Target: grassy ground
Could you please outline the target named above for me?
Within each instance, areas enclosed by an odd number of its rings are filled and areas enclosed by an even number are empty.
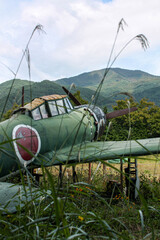
[[[160,162],[159,158],[155,158],[154,156],[147,157],[149,156],[142,156],[144,157],[140,157],[137,159],[138,169],[138,175],[140,176],[144,174],[149,177],[151,176],[157,178],[157,180],[160,180]],[[114,169],[112,167],[116,168],[116,169],[120,170],[120,164],[111,164],[111,166],[105,166],[105,170],[102,162],[99,166],[99,162],[95,162],[97,163],[91,163],[91,176],[96,175],[98,170],[98,174],[100,174],[108,181],[110,176],[114,175],[113,176],[113,180],[117,174],[117,178],[115,179],[117,179],[119,175],[119,179],[120,178],[120,174]],[[76,166],[76,170],[79,176],[79,181],[83,180],[85,174],[85,178],[86,182],[88,179],[87,177],[89,173],[89,164],[81,164]],[[72,167],[68,167],[65,172],[65,174],[66,178],[71,178],[72,174]],[[59,173],[59,168],[57,167],[51,167],[50,170],[51,171],[53,175],[57,176]],[[123,166],[123,170],[127,167],[127,163],[124,163]]]
[[[88,164],[80,165],[76,166],[79,183],[72,184],[71,168],[65,169],[63,184],[63,188],[59,188],[58,181],[58,168],[52,168],[45,170],[44,175],[45,177],[41,179],[41,197],[40,201],[34,199],[22,209],[18,209],[17,213],[5,215],[1,213],[0,218],[0,239],[78,239],[138,239],[160,239],[160,180],[154,175],[155,162],[145,160],[145,164],[140,160],[139,165],[141,184],[138,200],[133,201],[124,195],[116,185],[114,195],[113,193],[114,186],[108,185],[107,182],[112,179],[119,180],[119,174],[111,167],[107,166],[103,175],[103,164],[97,171],[90,185],[88,183]],[[92,165],[92,176],[97,168],[98,162]],[[50,189],[47,199],[43,199],[44,195],[44,191]],[[118,168],[120,165],[113,165]],[[110,196],[107,194],[110,190]]]

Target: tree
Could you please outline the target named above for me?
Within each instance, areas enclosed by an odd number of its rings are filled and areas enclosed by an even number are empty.
[[[135,106],[139,109],[137,111],[133,112],[129,115],[125,115],[120,117],[118,117],[112,120],[112,126],[108,133],[107,140],[119,140],[136,139],[148,138],[159,137],[160,135],[160,107],[156,106],[154,102],[148,102],[147,99],[143,98],[139,103],[134,102],[133,99],[128,99],[115,101],[117,105],[113,106],[113,109],[116,110],[123,109],[127,107],[131,107]]]
[[[88,101],[85,100],[81,97],[80,92],[81,91],[77,90],[78,91],[73,94],[79,102],[83,105],[84,104],[88,104]],[[75,105],[72,100],[71,99],[72,105]]]
[[[21,105],[19,105],[16,103],[14,103],[13,107],[10,109],[5,113],[3,115],[2,121],[9,119],[15,110],[19,108]]]

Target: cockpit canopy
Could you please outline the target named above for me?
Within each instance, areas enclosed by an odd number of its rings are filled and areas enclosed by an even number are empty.
[[[45,96],[38,98],[36,98],[31,102],[20,108],[13,113],[22,112],[20,113],[28,115],[31,117],[35,120],[45,119],[51,117],[52,117],[66,113],[69,113],[73,108],[73,107],[70,101],[66,95],[48,95],[50,96]]]

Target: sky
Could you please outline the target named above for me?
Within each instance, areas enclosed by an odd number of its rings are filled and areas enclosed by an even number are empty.
[[[43,31],[35,31],[29,46],[31,81],[53,80],[78,75],[82,73],[105,68],[107,64],[114,41],[119,22],[123,18],[128,25],[124,25],[124,30],[120,29],[112,56],[111,62],[130,39],[139,34],[144,34],[149,42],[149,48],[144,52],[139,41],[134,39],[120,55],[114,63],[112,67],[116,67],[134,70],[141,70],[154,75],[160,75],[160,0],[136,0],[132,1],[126,0],[4,0],[0,0],[0,83],[13,78],[14,76],[12,72],[16,73],[21,58],[27,43],[35,27],[39,24],[43,26]],[[16,78],[29,79],[27,62],[25,57]]]

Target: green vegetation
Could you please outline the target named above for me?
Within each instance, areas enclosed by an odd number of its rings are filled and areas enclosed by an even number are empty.
[[[3,115],[2,121],[9,119],[12,115],[14,111],[20,107],[22,105],[18,105],[15,103],[11,109],[10,109],[4,114]]]
[[[49,95],[56,94],[60,94],[65,95],[65,93],[60,85],[59,85],[52,81],[46,80],[45,80],[41,82],[30,82],[26,80],[22,80],[16,79],[14,84],[14,88],[12,88],[9,98],[8,96],[9,90],[11,86],[13,80],[8,81],[4,83],[0,84],[1,93],[0,97],[1,107],[0,112],[2,111],[3,107],[5,104],[7,98],[8,98],[7,105],[5,109],[5,111],[7,111],[12,108],[13,105],[16,104],[20,105],[21,103],[22,90],[22,86],[24,86],[24,100],[25,102],[29,102],[34,98]],[[81,92],[81,94],[82,98],[91,103],[91,99],[94,94],[94,91],[89,89],[83,88],[80,87],[75,90],[71,91],[75,94],[77,90]],[[96,103],[102,107],[104,102],[108,104],[110,103],[105,97],[101,96],[100,95],[98,102]]]
[[[22,80],[17,80],[16,78],[15,82],[15,86],[17,87],[12,88],[10,95],[8,99],[7,105],[5,110],[7,111],[8,110],[12,108],[12,107],[15,103],[19,105],[21,104],[22,92],[22,86],[24,86],[24,98],[24,102],[30,102],[33,98],[42,96],[46,95],[57,94],[64,94],[64,92],[60,86],[53,82],[49,81],[46,80],[39,83],[35,82],[24,81],[24,85]],[[1,112],[8,96],[9,89],[11,84],[11,81],[7,82],[6,81],[4,86],[7,86],[7,83],[8,83],[9,88],[8,86],[5,90],[5,87],[2,94],[1,92],[1,99],[0,97],[1,105]]]
[[[88,104],[88,101],[85,100],[81,97],[80,92],[81,91],[78,91],[74,93],[74,97],[83,105],[84,104]],[[72,105],[75,105],[73,101],[71,99]]]
[[[124,99],[124,96],[117,95],[121,92],[127,91],[133,95],[138,102],[143,98],[147,98],[151,101],[155,102],[156,105],[160,106],[159,92],[160,84],[160,77],[149,74],[141,71],[135,70],[136,71],[116,68],[112,68],[108,73],[103,85],[97,104],[100,106],[107,106],[110,111],[113,104],[115,100],[120,99]],[[30,102],[33,98],[46,95],[57,94],[65,94],[61,87],[61,85],[67,86],[69,90],[71,84],[73,83],[76,85],[76,89],[72,89],[72,93],[75,93],[77,90],[80,91],[82,96],[86,101],[91,102],[92,95],[94,95],[95,90],[100,82],[102,78],[104,73],[104,69],[100,70],[84,73],[74,77],[61,79],[56,81],[52,81],[46,80],[39,82],[31,82],[24,80],[16,79],[7,103],[6,110],[10,109],[14,103],[21,104],[21,92],[22,86],[25,86],[25,102]],[[11,85],[13,80],[9,80],[4,83],[0,84],[0,90],[1,98],[0,96],[1,106],[1,110],[4,105]]]
[[[73,184],[67,174],[63,182],[63,188],[59,188],[57,181],[57,174],[53,174],[49,169],[43,169],[43,176],[40,188],[41,194],[40,200],[34,199],[22,209],[17,207],[17,213],[13,214],[4,215],[0,212],[0,239],[78,239],[91,239],[124,239],[128,240],[133,239],[151,239],[158,240],[160,236],[160,223],[159,219],[160,215],[160,203],[159,205],[160,187],[159,180],[152,177],[149,178],[144,175],[140,176],[141,180],[140,198],[135,202],[132,201],[120,192],[109,197],[107,196],[106,182],[110,179],[117,178],[118,174],[112,175],[114,174],[103,175],[101,171],[99,170],[92,182],[92,185],[85,183],[87,178],[87,171],[82,171],[81,167],[78,176],[81,182]],[[30,183],[33,181],[30,178]],[[47,196],[47,198],[42,199]]]
[[[130,100],[124,99],[126,100],[117,100],[115,106],[113,106],[113,110],[116,110],[123,109],[130,105],[130,107],[135,106],[139,109],[129,115],[125,115],[111,120],[112,123],[108,133],[107,140],[124,140],[131,139],[137,139],[150,138],[159,137],[160,135],[160,107],[156,106],[155,103],[147,101],[147,99],[143,99],[138,103],[134,102],[133,99],[128,99]],[[130,136],[127,135],[130,133]],[[107,128],[106,131],[107,133]],[[105,137],[104,135],[103,138]]]
[[[111,68],[107,75],[107,76],[103,84],[103,86],[101,90],[101,95],[107,98],[111,101],[112,99],[112,105],[114,101],[115,100],[119,99],[119,94],[117,97],[116,95],[121,92],[125,91],[130,93],[134,96],[137,101],[140,101],[141,98],[146,98],[150,100],[151,101],[155,102],[156,105],[160,106],[159,94],[160,82],[160,78],[159,76],[155,76],[142,71],[136,70],[129,70],[117,68]],[[84,87],[89,89],[96,90],[98,85],[100,82],[104,74],[104,69],[101,70],[93,71],[92,72],[84,73],[74,77],[57,80],[56,83],[63,85],[69,85],[73,83],[74,82],[77,87]],[[103,106],[104,105],[109,102],[105,101],[107,102],[103,102]]]

